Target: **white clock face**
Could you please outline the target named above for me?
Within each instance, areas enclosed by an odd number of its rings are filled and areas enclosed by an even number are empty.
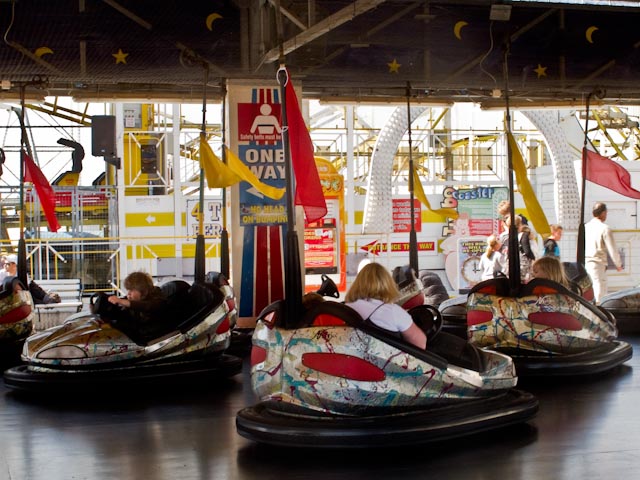
[[[480,257],[473,256],[468,258],[463,262],[461,272],[463,278],[470,284],[474,284],[480,282],[481,278]]]

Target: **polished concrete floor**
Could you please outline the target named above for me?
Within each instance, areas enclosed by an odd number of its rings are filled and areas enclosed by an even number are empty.
[[[409,478],[515,480],[640,478],[640,338],[629,337],[638,355],[622,367],[605,375],[582,379],[525,383],[520,387],[536,394],[540,401],[540,413],[530,423],[453,441],[407,449],[351,451],[291,450],[257,445],[236,435],[235,414],[239,409],[254,402],[246,366],[243,373],[213,388],[151,391],[131,397],[124,391],[105,396],[79,395],[73,398],[60,398],[56,395],[20,396],[0,386],[0,480],[163,479],[216,479],[405,479]]]

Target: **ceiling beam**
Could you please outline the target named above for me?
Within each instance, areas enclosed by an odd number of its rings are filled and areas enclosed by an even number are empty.
[[[264,55],[260,65],[265,64],[272,63],[279,59],[281,51],[285,55],[292,52],[347,22],[387,1],[385,0],[357,0],[349,6],[344,8],[320,21],[306,30],[283,43],[282,47],[280,46],[273,48]]]
[[[103,0],[103,2],[110,6],[128,18],[132,20],[139,25],[148,30],[152,30],[152,23],[148,22],[132,12],[113,0]]]
[[[282,14],[299,28],[303,31],[307,29],[307,25],[299,19],[291,12],[284,7],[283,7],[275,0],[269,0],[269,3],[274,7],[278,9]]]

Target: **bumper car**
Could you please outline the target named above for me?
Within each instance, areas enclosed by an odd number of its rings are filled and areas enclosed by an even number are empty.
[[[25,287],[20,290],[14,291],[13,286],[13,282],[18,282],[17,279],[5,283],[7,287],[0,292],[0,363],[6,366],[10,364],[14,364],[19,363],[21,351],[25,340],[32,333],[35,314],[34,311],[33,301],[29,292]]]
[[[617,324],[620,333],[640,333],[640,287],[626,289],[604,296],[601,300],[600,307],[609,312],[615,317]]]
[[[516,295],[509,294],[508,278],[483,281],[472,288],[467,299],[467,312],[468,338],[474,345],[507,354],[513,358],[519,376],[561,376],[593,374],[609,370],[620,365],[632,357],[632,348],[628,343],[616,340],[618,332],[612,315],[589,302],[579,295],[557,283],[544,279],[535,279],[520,287]]]
[[[180,280],[168,282],[161,287],[167,298],[167,313],[143,331],[134,330],[121,320],[103,295],[92,297],[91,312],[83,312],[70,316],[63,324],[33,335],[25,341],[22,353],[23,365],[8,369],[4,374],[5,385],[12,389],[30,391],[69,390],[75,387],[84,389],[111,389],[115,386],[131,388],[170,383],[189,382],[209,377],[228,377],[241,371],[241,359],[223,354],[230,344],[230,308],[222,291],[210,284],[196,282],[192,285]]]
[[[341,303],[324,301],[305,313],[297,327],[285,326],[285,301],[270,305],[260,314],[253,337],[251,360],[251,374],[253,389],[261,402],[239,412],[236,421],[238,434],[255,441],[276,445],[339,448],[362,448],[387,445],[413,445],[457,437],[529,420],[537,413],[538,401],[531,394],[514,389],[517,379],[512,361],[508,356],[495,352],[481,350],[456,337],[440,331],[441,323],[433,309],[417,306],[410,310],[412,317],[428,335],[428,348],[423,350],[406,343],[394,334],[365,321],[352,309]]]
[[[438,308],[443,318],[443,329],[448,332],[454,334],[463,338],[467,338],[467,295],[462,295],[443,301]],[[563,266],[571,286],[571,290],[590,302],[594,300],[592,281],[584,268],[581,264],[573,262],[563,262]]]

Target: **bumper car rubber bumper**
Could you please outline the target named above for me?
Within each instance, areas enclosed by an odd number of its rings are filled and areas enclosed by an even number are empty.
[[[133,389],[142,389],[157,385],[163,386],[181,384],[187,385],[209,379],[218,379],[230,377],[240,372],[242,368],[242,360],[234,356],[222,354],[213,358],[168,361],[155,363],[136,364],[119,367],[112,365],[108,368],[97,368],[82,370],[44,369],[27,365],[21,365],[4,371],[4,381],[6,386],[14,390],[38,392],[45,391],[67,391],[80,388],[85,391],[111,390],[115,387]]]
[[[501,352],[511,356],[516,367],[518,377],[555,376],[566,376],[587,375],[601,373],[612,369],[622,364],[632,358],[633,350],[631,345],[622,341],[614,341],[604,344],[600,347],[579,353],[550,356],[544,356],[540,354],[532,354],[528,355],[516,350],[496,349]]]
[[[263,402],[240,411],[236,419],[237,430],[240,435],[257,442],[281,446],[333,448],[363,448],[381,446],[415,445],[449,439],[523,422],[534,417],[538,409],[538,400],[530,393],[514,389],[494,396],[424,409],[385,414],[354,417],[341,417],[324,414],[281,402]]]

